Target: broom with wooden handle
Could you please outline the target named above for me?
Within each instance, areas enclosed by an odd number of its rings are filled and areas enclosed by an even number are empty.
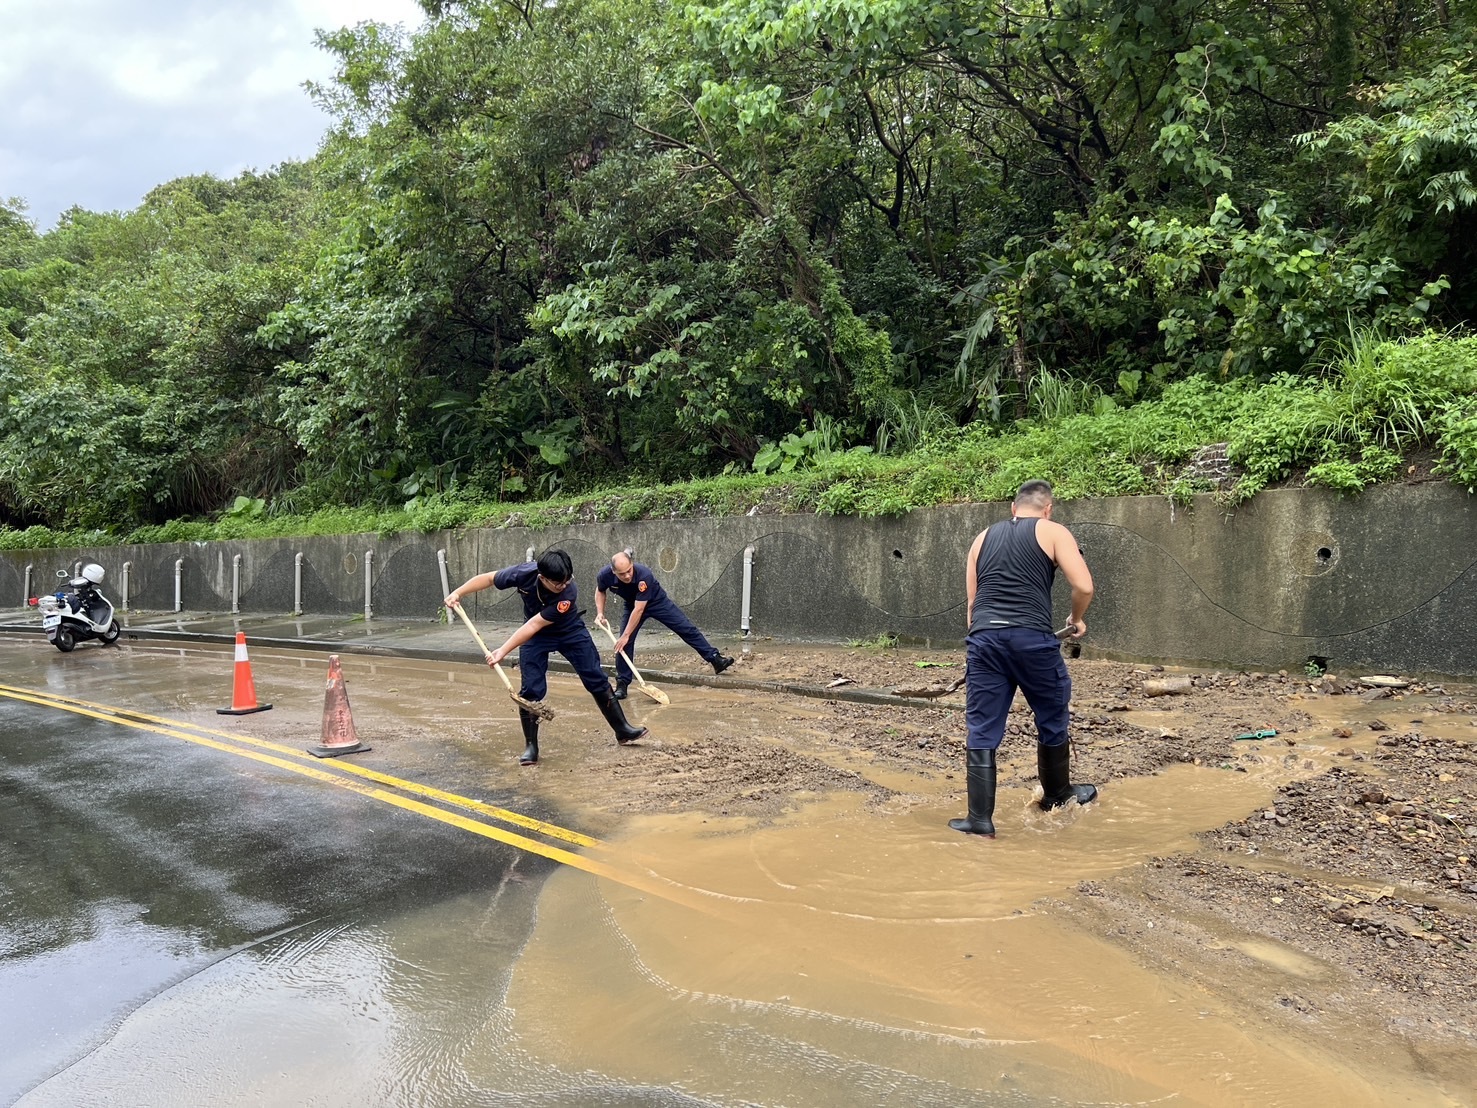
[[[623,659],[638,682],[638,689],[654,701],[662,705],[669,705],[670,701],[668,696],[663,690],[648,684],[634,665],[629,656],[623,651],[618,651],[619,656]],[[597,621],[610,638],[614,647],[617,641],[610,624],[602,619]]]
[[[553,709],[541,702],[533,702],[519,696],[515,691],[506,673],[498,663],[493,663],[493,667],[504,684],[513,700],[522,707],[536,714],[543,719],[552,721],[555,717]],[[491,652],[460,604],[450,605],[462,619],[486,658],[491,658]]]

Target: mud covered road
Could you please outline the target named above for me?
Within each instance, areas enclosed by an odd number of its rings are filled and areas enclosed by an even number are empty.
[[[1419,1066],[1456,1075],[1477,1054],[1477,697],[1470,688],[1413,682],[1394,688],[1338,675],[1173,671],[1084,658],[1072,661],[1074,779],[1099,783],[1104,813],[1113,808],[1114,781],[1161,773],[1181,762],[1264,778],[1268,803],[1246,817],[1198,835],[1197,849],[1165,854],[1109,880],[1086,882],[1048,907],[1116,943],[1145,963],[1231,995],[1272,1022],[1337,1044],[1366,1035],[1409,1051]],[[728,813],[767,814],[785,806],[795,789],[855,788],[878,798],[933,803],[933,797],[900,796],[887,769],[954,782],[963,814],[963,700],[947,697],[919,708],[793,701],[796,728],[783,753],[737,740],[712,744],[677,779],[688,803]],[[959,670],[945,654],[902,649],[813,651],[769,644],[757,647],[736,673],[748,677],[852,688],[891,689],[950,683]],[[1035,786],[1032,717],[1018,696],[1001,753],[1001,788]],[[639,810],[675,786],[664,760],[652,759],[623,777],[630,791],[612,802],[622,809]],[[1148,697],[1144,688],[1174,675],[1191,679],[1186,693]],[[1011,812],[1005,811],[998,840],[979,843],[982,851],[1012,850]],[[647,656],[647,666],[692,668],[692,655]],[[1269,729],[1277,734],[1259,740],[1238,737]],[[1477,1097],[1477,1079],[1461,1080]]]
[[[360,738],[373,748],[355,763],[475,797],[493,796],[609,841],[610,849],[717,906],[704,918],[571,872],[557,872],[538,900],[539,926],[515,973],[508,1019],[537,1068],[665,1084],[700,1073],[713,1101],[779,1102],[814,1076],[815,1048],[850,1059],[811,1100],[825,1104],[856,1084],[851,1065],[884,1065],[875,1077],[923,1103],[957,1102],[960,1088],[1001,1095],[1002,1082],[1031,1079],[1032,1096],[1134,1103],[1172,1089],[1188,1103],[1477,1104],[1477,725],[1477,692],[1408,680],[1395,688],[1347,675],[1170,671],[1085,657],[1072,661],[1074,780],[1096,782],[1102,795],[1086,809],[1044,814],[1034,807],[1034,734],[1028,709],[1018,701],[1002,749],[996,841],[958,835],[944,825],[964,809],[962,696],[882,704],[842,700],[846,693],[950,685],[960,672],[960,653],[757,642],[724,677],[699,688],[673,678],[711,672],[686,648],[644,650],[637,663],[672,699],[662,708],[633,689],[626,709],[651,735],[621,748],[574,677],[554,674],[539,766],[523,769],[515,709],[496,677],[474,662],[343,655]],[[10,681],[299,747],[317,738],[323,704],[323,655],[254,647],[258,689],[275,710],[232,720],[217,716],[231,668],[225,645],[134,642],[62,656],[15,639],[1,655]],[[729,1052],[762,1024],[765,1067]],[[590,1034],[564,1033],[573,1007],[587,1013]],[[792,1044],[793,1067],[772,1068],[776,1041]],[[581,949],[589,979],[568,975],[568,950]],[[815,697],[773,691],[779,681],[823,691]],[[485,1088],[522,1087],[486,1076]],[[1180,691],[1149,696],[1164,681]]]

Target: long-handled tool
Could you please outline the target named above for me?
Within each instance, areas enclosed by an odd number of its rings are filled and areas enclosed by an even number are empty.
[[[926,685],[905,685],[894,687],[892,693],[897,696],[919,698],[936,698],[954,693],[965,684],[966,676],[962,674],[947,685],[937,682]]]
[[[1072,637],[1076,634],[1077,625],[1069,618],[1063,627],[1055,632],[1055,636],[1062,645],[1063,653],[1073,659],[1080,658],[1082,649],[1081,642]]]
[[[623,659],[637,680],[639,690],[657,703],[664,705],[669,705],[670,701],[668,696],[663,690],[648,684],[634,665],[629,656],[623,651],[618,651],[619,656]],[[613,646],[618,642],[608,622],[600,620],[599,623],[610,638]]]
[[[506,673],[499,664],[494,663],[493,667],[503,682],[513,700],[522,707],[538,715],[543,719],[552,721],[555,717],[553,709],[541,702],[530,701],[516,694]],[[464,622],[486,658],[491,658],[491,652],[460,604],[451,605]]]

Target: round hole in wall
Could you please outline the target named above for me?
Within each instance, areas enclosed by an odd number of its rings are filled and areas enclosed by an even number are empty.
[[[352,553],[343,555],[342,564],[343,571],[347,574],[351,574],[355,573],[358,567],[358,558]]]
[[[904,555],[900,549],[893,549],[892,554],[893,558],[898,559],[902,559]]]
[[[668,546],[661,549],[658,556],[659,567],[665,572],[675,571],[678,566],[680,559],[679,553],[675,548]]]
[[[1340,561],[1340,545],[1332,534],[1319,530],[1308,530],[1293,536],[1285,548],[1290,567],[1295,573],[1305,576],[1320,576],[1332,570]]]

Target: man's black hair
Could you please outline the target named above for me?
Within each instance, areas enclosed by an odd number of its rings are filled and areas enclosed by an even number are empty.
[[[1020,486],[1015,497],[1016,501],[1030,504],[1035,507],[1044,508],[1046,504],[1053,500],[1053,487],[1050,482],[1043,479],[1033,479],[1025,482]]]
[[[550,581],[557,583],[568,581],[572,576],[572,561],[568,553],[561,549],[552,549],[545,552],[538,560],[537,564],[539,573]]]

